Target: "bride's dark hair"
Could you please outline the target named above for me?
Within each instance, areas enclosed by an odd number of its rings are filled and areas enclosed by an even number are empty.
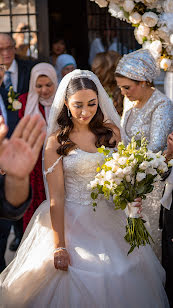
[[[57,153],[60,155],[66,156],[69,152],[76,147],[76,144],[70,140],[69,135],[72,130],[74,126],[71,119],[68,115],[68,111],[66,105],[64,104],[63,108],[57,120],[60,129],[57,134],[57,139],[61,146],[57,149]],[[116,141],[110,143],[110,140],[113,135],[111,128],[107,127],[104,122],[104,116],[101,110],[99,104],[95,115],[89,123],[89,127],[91,131],[96,137],[96,144],[95,142],[96,147],[104,146],[112,148],[116,146]],[[86,89],[92,90],[98,95],[98,91],[95,83],[91,80],[85,77],[75,78],[70,81],[67,88],[65,100],[68,102],[68,99],[78,91]]]

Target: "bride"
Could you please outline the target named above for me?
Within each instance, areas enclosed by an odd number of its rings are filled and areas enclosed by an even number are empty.
[[[119,130],[120,126],[119,117],[97,77],[91,72],[87,71],[75,70],[64,77],[59,86],[51,109],[44,157],[46,182],[47,198],[37,210],[27,228],[15,258],[1,275],[0,307],[38,308],[114,308],[138,307],[145,308],[160,308],[169,307],[163,285],[165,277],[164,271],[150,246],[141,247],[128,256],[127,255],[129,248],[124,238],[126,219],[124,211],[115,211],[111,203],[105,200],[99,200],[96,212],[93,212],[91,204],[90,193],[87,189],[87,184],[95,177],[97,165],[102,163],[105,159],[97,151],[97,147],[104,145],[113,150],[120,138]],[[103,121],[107,119],[107,124]]]

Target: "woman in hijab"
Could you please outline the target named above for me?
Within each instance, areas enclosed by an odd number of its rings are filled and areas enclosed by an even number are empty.
[[[74,57],[68,54],[62,54],[57,58],[55,67],[56,73],[57,71],[58,82],[60,82],[63,77],[70,72],[77,68],[77,65],[75,60]]]
[[[29,88],[29,92],[24,94],[19,97],[20,102],[22,103],[22,107],[19,111],[19,117],[21,118],[25,115],[30,114],[28,115],[40,114],[45,120],[46,124],[48,123],[49,113],[55,94],[57,87],[57,79],[56,72],[54,68],[51,64],[45,63],[39,63],[32,68]],[[30,205],[23,218],[23,226],[25,230],[33,214],[38,207],[41,203],[41,202],[45,200],[45,192],[43,180],[42,169],[42,151],[41,151],[37,162],[30,176],[31,183],[33,192],[33,197]]]
[[[124,107],[121,124],[126,134],[125,139],[126,145],[134,135],[139,139],[144,135],[148,142],[148,149],[154,152],[163,151],[166,147],[168,134],[172,131],[173,125],[173,104],[170,99],[158,90],[153,87],[153,82],[159,73],[159,69],[155,60],[149,51],[141,49],[136,51],[123,56],[123,57],[118,64],[115,75],[117,84],[121,90],[121,93],[125,96],[124,101]],[[143,203],[144,211],[148,218],[152,231],[152,235],[155,243],[153,248],[160,259],[161,249],[161,232],[158,231],[159,225],[160,201],[162,194],[162,186],[159,182],[156,186],[154,191],[148,196],[146,201]]]

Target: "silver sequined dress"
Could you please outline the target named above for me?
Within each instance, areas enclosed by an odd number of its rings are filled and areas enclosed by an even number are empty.
[[[152,95],[142,108],[137,108],[133,106],[136,103],[129,101],[126,97],[124,103],[124,109],[121,122],[123,128],[124,128],[127,138],[126,143],[128,143],[131,139],[134,136],[139,133],[136,137],[140,139],[142,132],[147,139],[149,143],[148,148],[153,151],[157,152],[166,148],[167,137],[169,133],[173,131],[173,102],[162,93],[156,89]],[[157,183],[154,190],[147,198],[143,203],[143,211],[147,216],[150,224],[152,235],[156,243],[153,246],[155,252],[160,260],[161,252],[161,232],[158,228],[159,221],[160,205],[160,201],[162,194],[164,183]]]

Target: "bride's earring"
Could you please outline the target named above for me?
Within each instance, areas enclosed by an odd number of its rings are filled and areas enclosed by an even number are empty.
[[[69,108],[67,108],[68,114],[69,119],[71,116],[71,114]]]

